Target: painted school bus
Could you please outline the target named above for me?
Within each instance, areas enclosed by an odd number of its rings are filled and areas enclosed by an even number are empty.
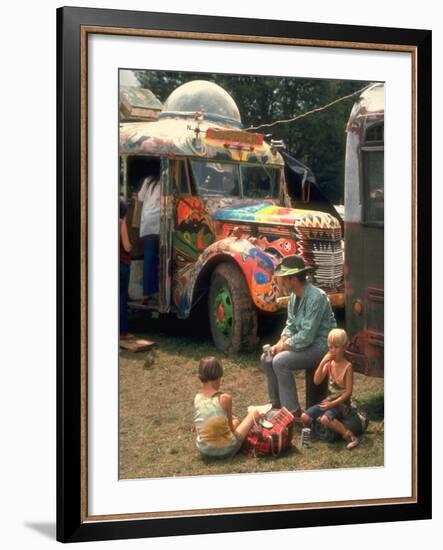
[[[363,92],[353,108],[348,122],[345,170],[345,264],[346,326],[350,341],[348,354],[356,369],[368,375],[383,376],[384,370],[384,84],[375,84]]]
[[[159,277],[160,284],[158,312],[172,313],[183,319],[189,317],[192,308],[204,298],[208,302],[210,328],[218,350],[231,352],[254,349],[257,341],[257,317],[260,312],[276,313],[285,306],[285,298],[281,287],[272,274],[284,256],[296,253],[303,256],[306,263],[312,266],[314,283],[327,292],[333,305],[344,305],[342,233],[338,220],[329,213],[292,208],[286,187],[283,159],[275,145],[266,143],[261,134],[243,131],[239,110],[231,97],[221,86],[205,81],[192,81],[179,87],[169,96],[157,121],[142,123],[123,123],[120,127],[120,152],[122,175],[122,194],[128,198],[146,176],[153,162],[160,162],[161,184],[161,215]]]

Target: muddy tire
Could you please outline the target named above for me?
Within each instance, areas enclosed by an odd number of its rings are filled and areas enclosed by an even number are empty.
[[[208,303],[209,307],[209,316],[211,332],[215,345],[220,352],[235,353],[241,351],[252,351],[257,346],[257,312],[256,307],[252,301],[246,281],[242,273],[235,265],[224,263],[216,267],[211,278]]]

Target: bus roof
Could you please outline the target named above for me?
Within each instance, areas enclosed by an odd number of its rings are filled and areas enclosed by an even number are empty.
[[[362,92],[358,99],[355,103],[351,112],[347,126],[347,131],[350,132],[366,127],[373,122],[384,120],[384,114],[385,94],[384,83],[377,83],[370,86]]]
[[[245,131],[222,122],[209,121],[204,119],[204,114],[196,113],[194,117],[186,117],[180,116],[168,118],[161,118],[157,121],[147,122],[121,123],[120,128],[120,154],[127,155],[142,155],[176,157],[192,157],[206,159],[239,161],[264,164],[285,165],[282,156],[263,140],[263,135]]]

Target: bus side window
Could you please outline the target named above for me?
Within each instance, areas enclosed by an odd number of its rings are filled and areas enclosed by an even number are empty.
[[[364,144],[362,147],[362,174],[363,194],[364,200],[363,204],[364,210],[364,222],[369,222],[384,223],[384,124],[376,124],[369,127],[366,131]]]

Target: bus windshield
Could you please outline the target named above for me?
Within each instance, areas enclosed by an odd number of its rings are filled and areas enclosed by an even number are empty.
[[[199,193],[203,195],[248,198],[277,198],[279,194],[279,183],[280,169],[275,167],[267,167],[259,165],[224,163],[211,162],[195,160],[191,160],[191,165],[193,174]]]
[[[279,194],[279,182],[280,170],[277,168],[273,168],[262,166],[255,166],[241,165],[240,169],[242,178],[244,198],[277,198]]]

